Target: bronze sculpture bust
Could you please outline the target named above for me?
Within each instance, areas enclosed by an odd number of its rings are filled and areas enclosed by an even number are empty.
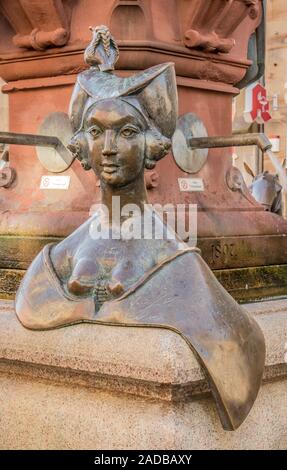
[[[134,239],[123,229],[130,221],[129,211],[122,211],[126,207],[135,206],[139,209],[137,222],[142,230],[147,199],[144,178],[144,168],[154,168],[157,161],[168,153],[177,118],[177,93],[173,64],[162,64],[127,78],[120,78],[112,73],[114,61],[118,56],[115,42],[104,27],[94,28],[93,40],[86,50],[86,58],[91,67],[79,75],[71,100],[70,115],[74,133],[70,148],[86,170],[92,169],[100,180],[103,206],[109,211],[99,210],[71,235],[58,244],[46,246],[35,259],[25,275],[16,297],[16,312],[23,325],[32,329],[48,329],[84,322],[104,323],[125,326],[137,326],[169,328],[181,334],[201,363],[209,381],[223,426],[227,430],[236,429],[249,413],[260,387],[265,357],[264,338],[257,324],[231,297],[218,282],[195,248],[190,248],[177,236],[169,237],[169,229],[151,208],[152,226],[161,225],[163,235],[160,240],[155,237]],[[115,229],[119,236],[115,237],[112,216],[114,197],[119,197],[120,216]],[[107,236],[98,239],[97,230],[100,226]]]

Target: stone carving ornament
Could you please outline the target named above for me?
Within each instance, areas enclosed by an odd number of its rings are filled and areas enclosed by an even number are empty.
[[[68,42],[70,33],[70,26],[71,8],[67,0],[16,0],[10,1],[4,0],[0,0],[0,14],[4,15],[16,33],[13,39],[13,43],[18,47],[40,51],[46,50],[49,47],[62,47]]]
[[[258,18],[259,10],[259,0],[195,0],[191,16],[189,19],[189,24],[190,28],[185,32],[184,42],[186,47],[203,49],[210,52],[229,53],[235,45],[235,41],[232,35],[241,22],[249,15],[252,19]],[[209,21],[205,20],[209,11]]]
[[[124,228],[131,218],[129,213],[123,213],[118,221],[119,237],[115,239],[110,236],[112,229],[110,216],[115,196],[120,196],[120,208],[133,203],[139,208],[137,223],[142,227],[144,210],[148,207],[144,176],[145,168],[152,169],[169,151],[177,117],[177,91],[173,64],[169,63],[158,65],[130,77],[121,78],[112,73],[113,63],[117,56],[114,40],[110,37],[110,48],[95,35],[85,54],[92,66],[78,76],[70,104],[70,117],[74,133],[70,148],[81,162],[84,169],[94,171],[100,181],[104,207],[109,209],[109,214],[100,209],[72,234],[58,244],[47,245],[38,255],[29,268],[19,288],[16,299],[16,312],[24,327],[36,330],[56,328],[83,322],[102,323],[121,326],[156,327],[171,329],[181,335],[198,358],[208,379],[224,430],[234,430],[241,424],[248,414],[256,398],[260,386],[265,360],[265,348],[263,335],[254,319],[225,291],[201,257],[198,248],[190,248],[173,233],[173,238],[168,236],[170,230],[154,210],[149,208],[153,225],[162,227],[163,239],[130,239]],[[94,236],[99,223],[109,237],[99,239]]]

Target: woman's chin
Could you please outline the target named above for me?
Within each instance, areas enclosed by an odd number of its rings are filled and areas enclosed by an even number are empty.
[[[108,185],[116,186],[124,184],[125,182],[121,176],[117,172],[109,173],[104,171],[101,173],[101,177],[105,183],[110,184]]]

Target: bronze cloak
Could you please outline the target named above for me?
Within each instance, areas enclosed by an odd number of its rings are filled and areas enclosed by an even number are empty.
[[[72,296],[64,291],[52,265],[49,254],[51,245],[47,245],[35,259],[26,274],[18,291],[15,304],[18,318],[25,327],[32,329],[49,329],[82,322],[91,322],[127,326],[159,327],[169,329],[181,335],[196,355],[205,372],[215,399],[220,418],[224,429],[233,430],[239,427],[248,414],[256,398],[261,382],[265,360],[265,346],[263,334],[256,322],[225,290],[217,280],[196,249],[189,249],[176,253],[154,268],[123,295],[119,298],[105,303],[96,314],[93,298],[80,299]]]

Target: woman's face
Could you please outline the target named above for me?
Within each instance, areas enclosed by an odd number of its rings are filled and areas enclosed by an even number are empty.
[[[98,103],[88,111],[85,117],[85,132],[89,147],[90,159],[89,163],[99,178],[108,184],[115,186],[123,186],[135,180],[144,169],[145,139],[145,124],[139,113],[128,104],[118,99],[111,99],[102,101]]]

